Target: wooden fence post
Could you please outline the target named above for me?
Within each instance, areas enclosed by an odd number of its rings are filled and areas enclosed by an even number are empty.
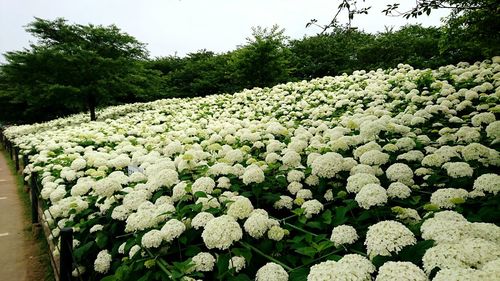
[[[73,260],[72,256],[73,236],[73,229],[70,227],[64,227],[60,233],[61,237],[60,256],[60,281],[71,281],[72,277],[72,270]]]

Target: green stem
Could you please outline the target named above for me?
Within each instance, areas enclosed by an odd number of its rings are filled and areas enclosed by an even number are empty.
[[[251,245],[244,242],[239,242],[242,246],[248,249],[250,249],[262,256],[270,260],[271,261],[276,263],[280,265],[285,269],[288,271],[291,271],[292,269],[292,268],[283,263],[276,259],[264,253]]]
[[[366,257],[368,255],[365,253],[354,249],[350,249],[350,251]]]
[[[308,234],[315,236],[320,236],[318,235],[308,231],[296,226],[289,223],[285,223],[285,225],[286,225],[297,230],[302,232]]]
[[[171,276],[173,276],[171,272],[167,269],[167,266],[165,261],[159,257],[155,257],[151,252],[149,249],[145,249],[148,254],[149,254],[151,258],[155,258],[158,262],[158,265],[161,270],[165,273],[166,273],[169,278],[174,278]]]
[[[325,258],[333,254],[335,254],[343,250],[341,249],[343,248],[338,248],[340,249],[337,249],[316,259],[310,262],[311,263],[304,264],[300,266],[293,269],[291,270],[294,271],[301,268],[309,265],[312,264],[316,263],[316,262]]]

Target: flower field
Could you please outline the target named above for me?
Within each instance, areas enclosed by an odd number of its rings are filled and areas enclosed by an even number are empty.
[[[488,61],[445,66],[435,70],[417,70],[405,64],[391,70],[357,71],[352,74],[284,84],[270,88],[245,90],[239,93],[187,99],[171,99],[106,108],[98,114],[100,121],[88,122],[82,114],[41,124],[8,128],[4,134],[29,156],[30,164],[25,168],[26,177],[36,171],[42,187],[39,195],[48,206],[42,217],[52,231],[51,239],[57,244],[60,229],[65,226],[74,228],[74,275],[86,280],[270,280],[377,280],[500,280],[500,120],[500,56]]]

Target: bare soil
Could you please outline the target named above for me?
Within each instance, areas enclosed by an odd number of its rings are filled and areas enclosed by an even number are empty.
[[[40,281],[51,280],[50,275],[51,268],[47,268],[47,253],[42,253],[42,248],[43,240],[38,238],[39,231],[32,231],[29,209],[25,208],[25,204],[19,194],[16,178],[12,173],[6,161],[4,153],[0,153],[0,266],[0,280],[7,281]]]

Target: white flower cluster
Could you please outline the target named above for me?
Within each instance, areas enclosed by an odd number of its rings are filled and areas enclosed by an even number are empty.
[[[366,236],[365,244],[367,248],[367,252],[370,257],[373,257],[378,255],[385,256],[389,256],[393,253],[398,253],[403,247],[416,244],[416,239],[413,233],[401,223],[394,221],[383,221],[369,226]]]
[[[94,270],[100,273],[105,273],[109,270],[112,259],[112,257],[109,253],[108,250],[103,250],[99,252],[96,259],[94,263]]]
[[[384,263],[379,269],[375,281],[427,281],[429,280],[424,271],[414,264],[409,262],[390,262],[392,261]]]
[[[489,223],[470,223],[460,214],[453,211],[443,211],[435,214],[433,218],[428,219],[421,225],[422,238],[435,241],[437,245],[427,250],[423,258],[424,269],[427,273],[431,272],[434,268],[438,267],[442,270],[448,269],[453,270],[468,270],[481,269],[487,264],[500,258],[500,227]],[[449,276],[449,273],[442,273],[442,276]],[[483,274],[480,271],[476,274]]]
[[[223,215],[209,221],[205,226],[204,230],[202,233],[202,237],[205,244],[208,249],[216,248],[222,250],[228,249],[234,242],[238,241],[242,238],[243,234],[242,229],[233,217],[227,215]]]
[[[256,274],[256,281],[268,281],[272,280],[279,281],[288,281],[288,274],[282,266],[272,262],[269,262],[258,270]]]
[[[305,226],[308,231],[320,226],[323,234],[331,216],[338,220],[344,207],[363,217],[382,208],[385,221],[376,223],[374,216],[355,229],[346,225],[334,227],[330,239],[339,248],[354,243],[367,232],[365,243],[369,256],[396,254],[404,247],[414,245],[417,239],[408,228],[421,233],[421,239],[436,241],[436,246],[427,251],[424,262],[425,272],[440,266],[436,279],[451,279],[460,274],[469,279],[494,280],[495,252],[500,242],[499,226],[482,222],[468,222],[463,216],[451,211],[434,212],[439,209],[469,208],[471,203],[493,200],[500,190],[500,153],[497,146],[500,140],[499,102],[500,57],[472,64],[464,63],[423,71],[404,65],[388,70],[356,71],[352,74],[283,84],[270,88],[249,89],[233,94],[214,95],[202,98],[172,99],[106,108],[99,112],[100,121],[89,122],[82,114],[38,124],[8,127],[3,134],[30,158],[24,173],[36,172],[42,187],[40,195],[48,207],[43,217],[51,232],[51,239],[58,240],[60,226],[75,225],[75,244],[109,231],[109,225],[124,224],[124,231],[109,246],[136,262],[148,252],[159,254],[176,239],[199,234],[209,250],[226,250],[242,239],[279,241],[284,253],[289,249],[290,241],[303,234],[271,217],[307,219]],[[373,272],[361,259],[357,265],[342,265],[353,258],[347,254],[330,268],[317,263],[311,273],[312,280],[321,280],[322,273],[330,281],[345,275],[353,279],[370,279]],[[390,280],[396,276],[422,278],[421,270],[404,263],[387,263],[378,271],[377,280]],[[258,280],[286,280],[278,264],[263,267],[257,276]],[[109,252],[101,252],[93,267],[98,273],[109,270]],[[210,268],[209,256],[201,254],[197,275]],[[234,257],[234,271],[252,271],[255,267],[244,268],[245,262]],[[127,233],[143,237],[134,245],[126,244]],[[421,89],[419,81],[423,76],[434,80],[429,87]],[[177,257],[168,256],[175,262],[180,262]]]
[[[367,281],[371,279],[371,275],[375,270],[375,266],[366,258],[357,254],[348,254],[341,258],[338,262],[332,261],[326,261],[312,266],[307,277],[307,281],[330,281],[353,280]]]
[[[246,261],[244,257],[240,256],[235,256],[230,259],[228,269],[234,269],[236,273],[237,272],[241,271],[246,265]]]
[[[341,225],[333,228],[330,240],[333,242],[336,247],[338,247],[341,245],[351,244],[357,241],[358,239],[359,238],[355,228],[351,226],[347,225]]]
[[[374,206],[378,206],[383,205],[387,202],[388,198],[386,190],[378,184],[368,184],[363,186],[359,192],[355,197],[355,199],[359,206],[365,209],[368,209]]]
[[[191,258],[194,265],[194,270],[197,271],[207,272],[213,270],[215,263],[215,259],[210,253],[206,252],[203,252],[199,253]]]

